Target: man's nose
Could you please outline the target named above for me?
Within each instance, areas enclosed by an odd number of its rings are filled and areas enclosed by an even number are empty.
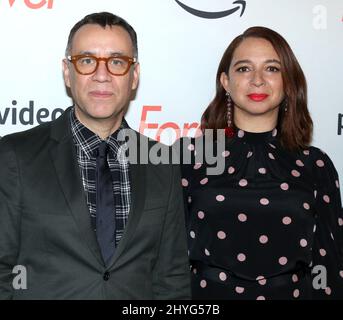
[[[111,79],[111,75],[107,69],[106,62],[104,61],[99,61],[98,66],[94,74],[93,73],[93,78],[96,82],[97,81],[103,82],[108,81]]]

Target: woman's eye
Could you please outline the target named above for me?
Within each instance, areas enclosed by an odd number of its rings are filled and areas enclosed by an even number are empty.
[[[280,70],[280,69],[274,66],[269,66],[268,68],[267,66],[267,71],[275,72],[279,72]]]
[[[249,68],[245,66],[241,66],[243,67],[240,67],[235,71],[240,72],[245,72],[249,71]]]

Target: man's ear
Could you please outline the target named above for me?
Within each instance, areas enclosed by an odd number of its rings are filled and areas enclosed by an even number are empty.
[[[137,88],[139,82],[140,70],[140,65],[137,61],[137,63],[135,63],[133,69],[134,67],[133,73],[132,90],[138,89]]]
[[[63,72],[64,82],[67,87],[70,88],[70,74],[69,65],[67,59],[63,59],[62,64]]]

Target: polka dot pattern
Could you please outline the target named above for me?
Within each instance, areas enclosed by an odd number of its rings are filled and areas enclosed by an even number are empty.
[[[205,178],[201,180],[200,183],[202,185],[204,185],[208,183],[208,178]]]
[[[319,252],[322,257],[326,256],[326,250],[322,248],[319,250]]]
[[[268,155],[270,159],[275,160],[275,156],[271,153],[268,154]]]
[[[220,280],[222,281],[226,281],[227,280],[227,276],[225,272],[220,272],[219,277]]]
[[[301,239],[300,242],[300,246],[304,248],[308,245],[306,244],[308,244],[306,239]]]
[[[310,205],[309,204],[305,202],[303,205],[303,206],[305,210],[309,210],[310,209]]]
[[[299,298],[300,294],[300,293],[299,289],[295,289],[293,292],[293,297],[295,298]]]
[[[238,132],[238,136],[239,138],[243,138],[245,134],[243,130],[239,130]]]
[[[264,206],[268,205],[269,204],[269,200],[267,198],[264,198],[260,199],[260,204]]]
[[[295,170],[292,170],[291,173],[293,177],[297,177],[297,178],[301,176],[299,175],[301,175],[299,171]]]
[[[203,211],[199,211],[198,214],[198,218],[202,220],[203,218],[204,220],[205,214]]]
[[[264,276],[258,276],[256,279],[260,285],[264,286],[265,284],[266,286],[267,281]]]
[[[226,150],[226,152],[225,150],[222,154],[223,157],[228,157],[230,154],[230,152]]]
[[[224,231],[220,231],[217,233],[217,237],[222,240],[226,238],[226,233]]]
[[[190,151],[194,151],[195,150],[195,146],[193,144],[189,144],[188,147],[189,152]]]
[[[265,235],[263,235],[259,237],[259,242],[262,244],[266,244],[268,241],[268,237]]]
[[[233,174],[235,172],[235,168],[231,166],[230,168],[229,166],[228,172],[229,174]]]
[[[286,183],[282,183],[280,186],[282,190],[287,191],[289,189],[289,185]]]
[[[259,170],[258,170],[260,174],[266,174],[267,171],[266,168],[259,168]]]
[[[324,162],[321,160],[317,160],[316,163],[317,166],[321,168],[325,166]]]
[[[206,288],[207,284],[206,280],[201,280],[200,283],[201,288]]]
[[[304,167],[304,163],[300,160],[296,160],[296,165],[300,167]]]
[[[238,219],[240,222],[244,222],[247,221],[247,215],[242,213],[238,215]]]
[[[182,179],[182,185],[183,187],[187,187],[189,184],[187,179]]]
[[[225,199],[226,198],[222,195],[218,195],[217,194],[216,199],[218,202],[223,202]]]
[[[324,195],[323,198],[324,202],[329,203],[330,203],[330,197],[328,195]]]
[[[238,294],[242,294],[245,290],[245,288],[237,286],[235,289],[235,290]]]
[[[247,259],[246,258],[245,254],[241,253],[240,254],[239,253],[237,257],[238,261],[243,262]]]
[[[244,187],[248,185],[248,181],[246,179],[242,179],[239,181],[239,185],[242,187]]]
[[[196,170],[200,169],[202,166],[202,164],[200,163],[198,163],[194,165],[193,169]]]
[[[301,273],[297,274],[294,267],[299,259],[311,259],[310,266],[323,265],[327,267],[328,272],[335,272],[327,275],[336,282],[341,281],[343,287],[343,270],[341,266],[330,266],[339,251],[334,246],[342,246],[341,238],[336,236],[343,226],[343,215],[334,209],[338,207],[335,192],[339,193],[339,180],[326,156],[313,146],[301,152],[291,152],[284,149],[277,138],[272,137],[272,133],[255,135],[238,129],[234,137],[217,156],[225,162],[225,171],[217,176],[207,174],[208,164],[195,163],[187,166],[182,175],[182,184],[186,199],[189,199],[188,212],[188,220],[189,260],[203,259],[204,263],[218,267],[213,274],[214,279],[207,278],[201,269],[192,269],[195,291],[212,298],[212,293],[223,288],[224,299],[254,299],[258,300],[273,299],[305,299],[308,291]],[[280,289],[275,290],[273,275],[289,271]],[[247,286],[245,282],[228,273],[227,269],[255,280],[252,285]],[[335,287],[328,287],[318,293],[324,297],[335,297]],[[324,219],[316,219],[322,215],[331,215]],[[194,144],[190,144],[188,148],[195,151]],[[266,141],[256,140],[263,136]]]
[[[290,217],[285,217],[282,219],[282,223],[285,225],[287,225],[291,224],[292,220]]]

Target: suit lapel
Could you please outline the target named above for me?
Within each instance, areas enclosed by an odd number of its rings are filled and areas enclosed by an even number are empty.
[[[70,210],[80,231],[80,235],[87,244],[98,261],[103,264],[100,250],[97,242],[95,233],[92,229],[90,216],[84,193],[83,187],[76,158],[76,154],[72,139],[69,122],[69,114],[68,110],[55,122],[52,125],[51,137],[57,142],[51,147],[50,152],[51,156],[56,172],[59,181]]]

